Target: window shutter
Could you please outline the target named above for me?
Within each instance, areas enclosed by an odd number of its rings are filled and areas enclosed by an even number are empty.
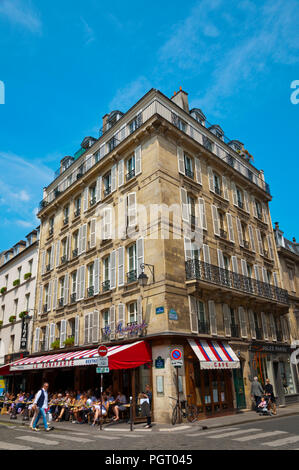
[[[34,348],[34,352],[38,352],[39,350],[39,341],[40,333],[40,329],[38,326],[35,330],[35,335]]]
[[[183,188],[182,187],[180,191],[181,195],[182,214],[182,220],[189,223],[190,219],[189,215],[188,204],[187,191]]]
[[[253,311],[250,309],[249,311],[248,309],[249,318],[250,330],[252,339],[256,339],[256,331],[254,317]]]
[[[93,319],[92,336],[92,342],[97,343],[99,339],[99,311],[97,310],[96,309],[93,313]]]
[[[49,348],[49,324],[47,324],[45,330],[45,336],[44,338],[45,348],[46,352]]]
[[[120,195],[118,201],[118,238],[122,240],[126,238],[127,223],[127,195],[124,196]]]
[[[135,150],[135,174],[137,175],[141,173],[142,171],[142,161],[141,150],[141,146],[138,146]]]
[[[270,326],[271,334],[273,341],[277,341],[277,337],[275,323],[274,318],[272,313],[271,312],[269,317],[270,321]]]
[[[91,219],[90,224],[90,248],[92,248],[96,246],[96,219],[94,218],[95,219]]]
[[[86,314],[84,317],[84,344],[88,344],[89,336],[88,338],[89,332],[89,314]]]
[[[100,202],[102,198],[102,176],[98,176],[96,183],[96,202]]]
[[[200,184],[202,184],[202,179],[201,164],[200,160],[196,157],[195,158],[195,172],[196,182]]]
[[[43,285],[40,285],[39,294],[38,312],[38,314],[41,314],[42,313],[43,301]]]
[[[244,309],[241,305],[238,310],[239,312],[239,317],[241,333],[241,337],[246,338],[247,336],[247,327],[246,314]]]
[[[208,301],[209,312],[210,324],[211,334],[213,335],[217,335],[217,323],[215,307],[215,303],[213,300],[209,300],[211,301]]]
[[[83,226],[81,226],[79,227],[78,236],[78,255],[80,255],[81,254],[83,250],[82,249],[82,230]]]
[[[135,227],[137,224],[137,216],[136,197],[136,192],[133,192],[128,194],[128,200],[127,198],[128,204],[128,226],[131,227]]]
[[[82,300],[85,296],[85,274],[86,270],[85,266],[81,266],[81,272],[80,281],[81,279],[80,286],[80,297]]]
[[[65,306],[66,305],[68,304],[69,296],[69,275],[67,272],[64,277],[64,298],[63,302]]]
[[[139,238],[136,242],[136,248],[137,266],[137,278],[138,278],[142,271],[142,270],[139,265],[144,263],[144,240],[143,238]]]
[[[269,255],[272,260],[274,259],[274,255],[272,241],[271,236],[269,233],[267,236],[267,240],[269,252]]]
[[[224,199],[229,200],[228,184],[227,179],[225,176],[222,176],[222,180],[223,194]]]
[[[268,223],[267,208],[266,204],[264,203],[262,203],[262,210],[263,216],[263,220],[267,225]]]
[[[213,171],[211,167],[208,167],[208,171],[209,187],[210,191],[215,192],[215,185]]]
[[[243,235],[241,222],[239,218],[240,217],[236,217],[237,232],[238,234],[239,245],[243,247],[244,245]]]
[[[205,202],[203,198],[198,198],[199,208],[199,218],[200,216],[199,224],[200,228],[207,230],[207,222],[206,215]]]
[[[249,200],[247,191],[244,190],[243,192],[244,196],[244,207],[246,212],[249,213],[250,213],[249,204]]]
[[[60,338],[60,348],[61,348],[65,347],[64,342],[66,338],[66,320],[61,320]]]
[[[221,269],[225,269],[223,254],[222,250],[218,249],[217,248],[217,253],[218,265]]]
[[[80,294],[81,278],[81,268],[80,266],[77,270],[76,283],[76,300],[80,300]]]
[[[86,212],[88,208],[88,196],[89,188],[87,187],[84,188],[83,197],[83,211]]]
[[[60,241],[59,239],[56,243],[56,266],[57,268],[60,264]]]
[[[266,316],[264,312],[261,312],[262,325],[264,338],[266,340],[270,339],[269,338],[268,331],[268,327],[267,320]]]
[[[48,286],[48,299],[47,310],[48,312],[51,311],[52,301],[52,280],[50,280]]]
[[[255,278],[257,281],[261,281],[260,280],[259,268],[258,265],[254,265]]]
[[[79,326],[80,320],[79,315],[76,315],[75,320],[75,331],[74,342],[74,346],[78,346],[79,344]]]
[[[110,331],[111,329],[110,339],[115,339],[115,306],[113,305],[111,306],[110,307]]]
[[[51,323],[50,326],[50,336],[49,345],[49,349],[52,349],[52,344],[55,340],[55,323]]]
[[[84,224],[82,227],[82,252],[85,252],[86,251],[87,237],[87,224]]]
[[[110,280],[110,287],[111,289],[115,289],[116,287],[116,250],[113,250],[111,254],[110,271],[111,269]]]
[[[100,262],[99,258],[96,258],[94,261],[94,293],[95,295],[99,293],[100,287]]]
[[[234,182],[232,182],[232,186],[233,200],[233,204],[236,206],[238,206],[238,202],[237,193],[236,186]]]
[[[248,277],[248,273],[247,264],[246,260],[242,259],[241,259],[242,275],[246,277]]]
[[[197,307],[196,298],[192,296],[188,296],[189,302],[190,323],[190,325],[191,332],[198,334],[198,320]]]
[[[124,279],[125,275],[124,268],[124,248],[123,246],[118,248],[118,286],[123,286],[124,284]]]
[[[255,246],[255,242],[254,238],[253,229],[251,225],[249,225],[248,228],[249,232],[249,236],[251,248],[251,249],[254,253],[256,250]]]
[[[274,286],[279,287],[278,281],[278,277],[276,272],[273,272],[273,278]]]
[[[214,234],[220,236],[220,225],[219,221],[218,210],[216,206],[215,205],[211,205],[212,213],[213,224],[214,230]]]
[[[41,273],[44,274],[45,274],[46,266],[46,255],[45,251],[42,251],[41,256]]]
[[[137,322],[138,324],[142,324],[143,320],[142,302],[142,298],[140,295],[137,300]]]
[[[52,244],[51,248],[50,263],[50,269],[53,269],[54,267],[54,246],[56,245]]]
[[[111,192],[113,192],[115,191],[117,186],[116,181],[117,166],[118,165],[114,164],[111,169]]]
[[[118,163],[118,187],[121,187],[124,183],[124,159],[121,159]]]
[[[211,264],[210,255],[210,250],[208,245],[204,244],[203,245],[203,254],[204,262],[208,264]]]
[[[192,247],[191,240],[190,238],[184,237],[184,243],[185,259],[186,261],[194,259],[193,258]]]
[[[71,235],[70,233],[67,237],[67,258],[69,262],[71,259]]]
[[[231,315],[229,307],[227,304],[223,304],[222,306],[223,310],[224,325],[225,335],[227,336],[231,336]]]
[[[260,230],[257,227],[256,229],[256,232],[258,243],[260,256],[261,255],[265,254],[263,252],[263,246],[261,234]]]
[[[229,239],[231,242],[235,243],[234,235],[233,224],[232,215],[229,213],[226,214],[227,220],[227,225],[228,229]]]
[[[263,266],[262,269],[263,282],[268,284],[269,282],[268,283],[267,271]]]
[[[232,262],[232,269],[234,273],[238,274],[238,265],[237,258],[236,256],[232,256],[231,258]]]
[[[178,170],[181,174],[185,175],[185,169],[184,156],[182,147],[177,147],[177,152],[178,166]]]
[[[257,217],[257,211],[256,206],[255,199],[252,195],[251,202],[252,200],[253,213],[254,217]]]
[[[125,325],[125,306],[123,303],[119,303],[118,306],[118,313],[117,326],[117,330],[124,327]],[[118,337],[121,338],[125,337],[124,336],[122,333],[118,333]]]

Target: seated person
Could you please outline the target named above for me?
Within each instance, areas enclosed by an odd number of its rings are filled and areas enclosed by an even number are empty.
[[[59,421],[63,420],[62,419],[65,415],[65,411],[68,410],[72,402],[72,399],[69,392],[66,392],[65,398],[63,400],[61,408],[59,415],[56,420],[56,422]]]
[[[258,406],[258,410],[263,413],[267,413],[268,411],[268,404],[266,400],[265,401],[265,397],[262,397],[260,402]]]
[[[95,426],[97,420],[102,417],[106,417],[108,413],[109,405],[109,403],[107,395],[104,392],[103,397],[103,402],[101,402],[101,400],[94,404],[95,411],[94,418],[92,425]]]
[[[77,424],[80,422],[82,422],[82,412],[85,411],[86,403],[87,399],[85,395],[83,394],[81,394],[80,399],[75,402],[75,406],[73,410],[73,420],[72,422]]]
[[[123,411],[127,409],[126,408],[124,405],[128,403],[127,402],[125,395],[120,391],[119,391],[114,403],[115,403],[115,405],[113,409],[115,416],[113,419],[114,421],[118,421],[119,419],[119,411]]]

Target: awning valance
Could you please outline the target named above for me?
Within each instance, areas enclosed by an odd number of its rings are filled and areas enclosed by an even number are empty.
[[[31,357],[27,357],[8,364],[10,372],[17,371],[21,371],[37,369],[44,369],[62,367],[68,367],[92,365],[96,366],[98,357],[99,357],[97,348],[96,349],[82,350],[80,351]],[[108,347],[108,363],[110,369],[122,369],[135,368],[146,363],[151,362],[151,349],[148,343],[144,341],[138,341],[133,343]]]
[[[200,361],[200,365],[202,369],[223,369],[240,368],[240,362],[238,358],[232,349],[227,342],[223,342],[219,340],[190,339],[189,339],[188,340],[191,347]]]

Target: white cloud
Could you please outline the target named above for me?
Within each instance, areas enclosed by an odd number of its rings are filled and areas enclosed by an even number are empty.
[[[94,41],[95,41],[96,38],[94,30],[93,30],[83,17],[80,17],[82,23],[83,23],[85,39],[85,43],[86,45]]]
[[[16,0],[2,0],[0,4],[0,15],[7,19],[7,20],[13,24],[21,26],[33,33],[41,33],[42,29],[42,23],[38,13],[34,10],[30,1],[22,0],[24,1]]]
[[[123,112],[128,110],[138,100],[147,92],[151,89],[151,85],[148,79],[144,76],[140,76],[135,80],[127,85],[123,88],[118,90],[113,98],[109,104],[110,111],[118,109]]]

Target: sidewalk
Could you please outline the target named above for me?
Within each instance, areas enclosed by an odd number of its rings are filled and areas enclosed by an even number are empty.
[[[194,423],[185,422],[179,425],[163,424],[153,423],[153,427],[150,429],[144,429],[144,424],[134,424],[133,429],[135,431],[152,432],[170,432],[184,430],[189,428],[189,430],[193,428],[197,431],[203,429],[209,429],[244,424],[268,419],[272,420],[295,415],[299,415],[299,402],[282,408],[278,408],[276,416],[259,416],[255,411],[246,411],[226,416],[205,419],[197,421]],[[70,422],[54,422],[50,423],[58,430],[67,431],[87,432],[93,428],[89,425],[85,424],[74,424]],[[130,432],[130,425],[126,422],[121,422],[119,423],[111,423],[103,425],[103,432]],[[8,415],[0,415],[0,423],[9,423],[12,425],[22,425],[29,426],[29,421],[22,421],[22,417],[18,416],[17,420],[11,420]]]

